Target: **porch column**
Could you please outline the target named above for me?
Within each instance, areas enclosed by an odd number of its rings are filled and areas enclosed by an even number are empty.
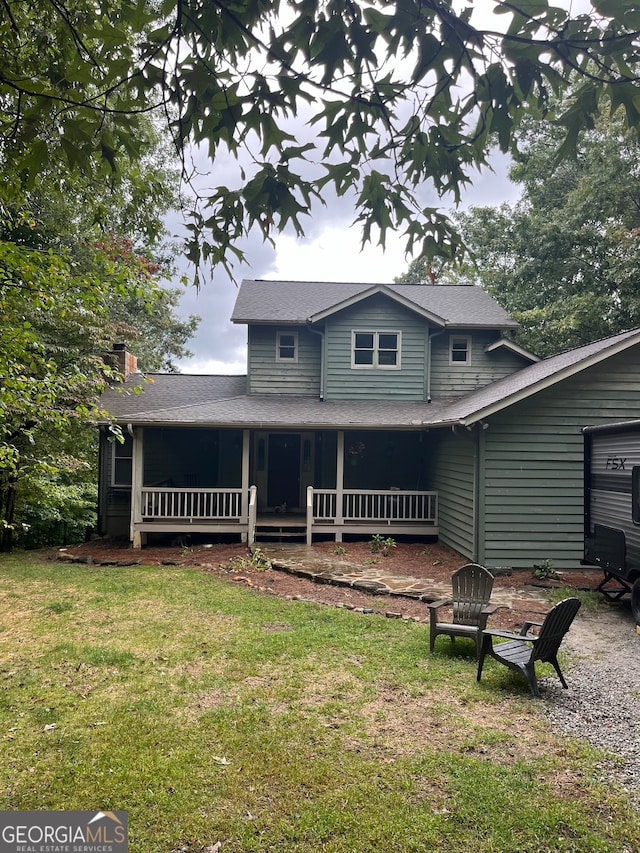
[[[144,431],[141,427],[133,430],[132,441],[132,470],[131,493],[131,514],[130,539],[134,549],[140,549],[144,543],[145,535],[134,526],[142,522],[142,497],[144,450]]]
[[[248,524],[249,518],[249,491],[250,487],[249,476],[250,435],[250,430],[246,429],[243,432],[242,461],[241,484],[242,489],[241,500],[241,513],[244,523]],[[247,533],[242,533],[241,538],[242,543],[247,541]]]
[[[340,430],[337,434],[336,482],[336,500],[335,521],[336,527],[342,527],[344,521],[343,514],[344,467],[344,431]],[[342,542],[342,530],[336,530],[335,542]]]

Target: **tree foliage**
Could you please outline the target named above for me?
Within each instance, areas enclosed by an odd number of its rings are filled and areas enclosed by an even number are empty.
[[[186,355],[185,344],[196,325],[197,317],[182,322],[174,313],[179,291],[161,287],[164,262],[153,259],[164,254],[160,240],[162,217],[173,197],[170,174],[144,157],[140,163],[104,184],[92,177],[63,170],[41,171],[32,185],[16,193],[3,184],[0,199],[0,545],[8,549],[25,521],[33,530],[34,518],[85,518],[94,508],[77,511],[78,496],[95,487],[95,450],[86,429],[97,413],[96,402],[110,374],[104,358],[116,340],[144,338],[141,366],[173,368],[173,358]],[[143,177],[149,188],[146,194],[140,192]]]
[[[436,206],[444,194],[457,200],[494,145],[511,152],[525,115],[563,129],[557,146],[560,157],[573,153],[580,131],[591,126],[604,95],[632,128],[639,123],[637,62],[640,10],[632,0],[594,0],[592,10],[578,14],[544,0],[490,0],[479,13],[471,0],[275,0],[213,2],[206,0],[55,0],[4,0],[0,7],[0,133],[10,180],[16,190],[62,159],[68,167],[110,177],[140,156],[139,129],[142,117],[160,114],[182,159],[184,178],[192,177],[194,146],[204,151],[213,163],[228,162],[229,174],[191,212],[189,258],[227,264],[242,255],[237,242],[247,229],[258,227],[266,236],[288,227],[302,234],[304,216],[327,196],[353,191],[364,240],[383,239],[390,228],[406,235],[407,247],[429,257],[453,254],[460,246],[458,235]],[[554,110],[552,99],[577,74],[581,81],[560,113]],[[308,137],[302,138],[292,122],[297,118],[308,121]]]
[[[462,235],[475,257],[475,270],[468,265],[461,274],[481,284],[522,323],[518,341],[541,355],[547,355],[640,325],[640,145],[636,136],[628,131],[618,119],[605,111],[597,117],[593,128],[578,137],[576,159],[554,165],[553,150],[558,137],[555,129],[531,125],[523,138],[521,154],[510,170],[511,178],[522,186],[522,196],[517,204],[491,208],[476,208],[458,217]]]

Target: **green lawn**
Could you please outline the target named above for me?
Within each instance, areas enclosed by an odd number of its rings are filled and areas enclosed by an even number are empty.
[[[280,599],[248,590],[189,567],[109,568],[48,562],[31,554],[0,558],[0,732],[0,809],[123,809],[128,811],[131,852],[198,851],[221,841],[221,852],[366,851],[445,851],[449,853],[625,852],[629,839],[640,837],[640,821],[624,797],[598,778],[593,750],[547,730],[523,682],[490,660],[478,686],[470,644],[439,641],[437,654],[430,656],[425,625]]]

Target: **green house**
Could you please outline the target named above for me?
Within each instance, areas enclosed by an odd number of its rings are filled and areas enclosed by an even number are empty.
[[[528,566],[549,558],[559,568],[578,564],[582,558],[584,525],[583,426],[640,417],[640,330],[630,331],[541,361],[505,336],[518,326],[486,292],[475,286],[369,284],[246,280],[241,284],[231,321],[248,326],[247,376],[142,375],[134,371],[135,360],[120,349],[124,384],[108,391],[102,402],[112,417],[101,425],[100,524],[102,534],[128,538],[139,548],[152,536],[236,534],[249,543],[272,537],[295,537],[311,543],[319,537],[384,536],[436,537],[468,558],[490,566]],[[114,440],[112,422],[119,424],[125,441]]]

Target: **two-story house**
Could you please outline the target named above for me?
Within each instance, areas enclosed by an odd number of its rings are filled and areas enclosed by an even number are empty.
[[[241,284],[231,320],[248,327],[247,377],[129,373],[122,387],[108,391],[102,403],[122,429],[124,442],[113,440],[106,420],[101,429],[99,528],[107,535],[126,536],[139,548],[151,534],[235,534],[251,542],[268,536],[342,539],[349,535],[436,536],[469,558],[489,565],[528,566],[548,558],[557,566],[575,565],[581,560],[584,525],[582,427],[640,416],[639,329],[541,361],[503,336],[518,326],[486,292],[476,286],[388,285],[247,280]]]

